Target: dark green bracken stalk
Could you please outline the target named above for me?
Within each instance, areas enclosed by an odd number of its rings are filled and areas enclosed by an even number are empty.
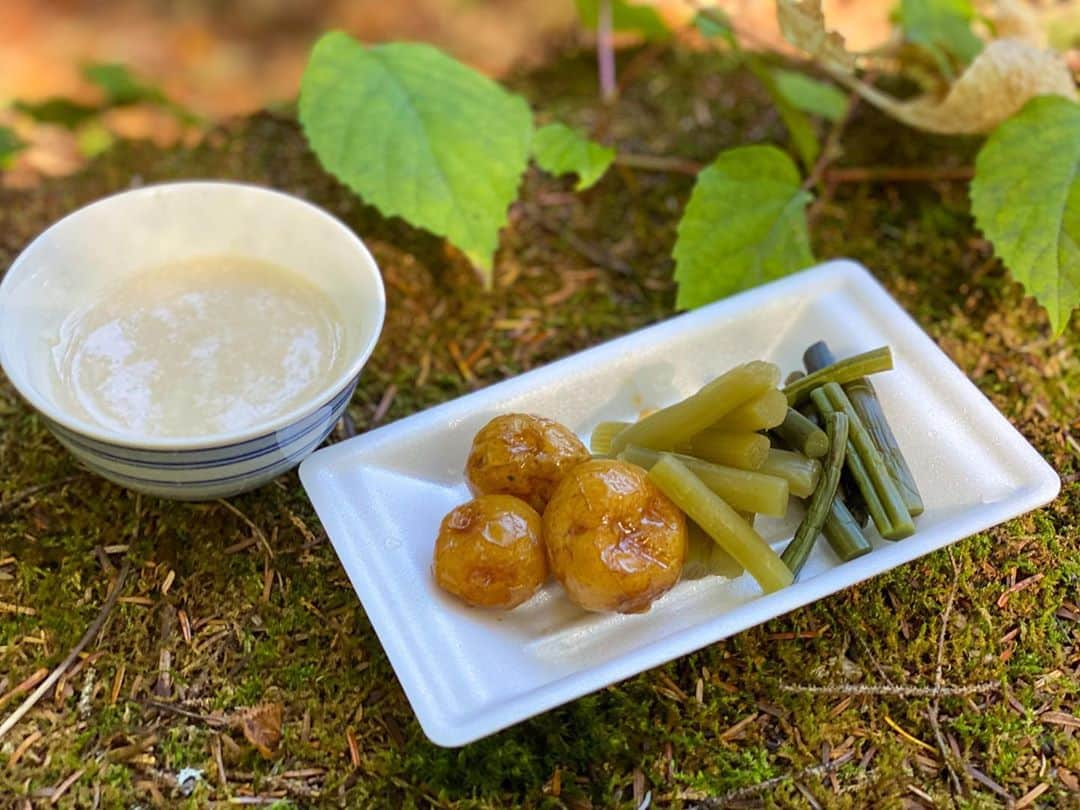
[[[784,387],[783,391],[788,399],[789,406],[796,407],[809,398],[811,391],[829,382],[843,384],[870,374],[886,371],[893,368],[891,349],[887,345],[867,352],[847,358],[810,374]]]
[[[850,469],[844,468],[839,489],[841,496],[858,526],[865,527],[870,522],[870,514],[868,504],[864,499]],[[835,363],[836,359],[823,341],[819,341],[807,349],[802,358],[807,371],[812,373]],[[803,414],[812,419],[818,418],[817,408],[811,403],[803,408]]]
[[[849,418],[843,412],[831,412],[824,416],[830,450],[824,465],[823,475],[808,504],[807,511],[792,540],[780,557],[796,577],[801,570],[830,513],[845,460],[849,426]]]
[[[853,443],[849,426],[848,445],[846,449],[846,466],[845,475],[853,485],[853,490],[859,497],[852,502],[860,509],[864,509],[881,533],[881,527],[889,528],[890,522],[884,506]],[[812,400],[822,416],[837,411],[829,399],[822,387],[812,393]],[[852,512],[856,507],[852,505]]]
[[[756,471],[766,475],[780,477],[788,482],[790,494],[804,499],[812,495],[820,479],[821,465],[818,460],[807,458],[797,452],[774,448],[769,451],[765,463]]]
[[[775,435],[787,446],[801,453],[809,458],[821,458],[828,452],[829,445],[826,433],[813,422],[798,411],[789,407],[783,423],[774,429]]]
[[[835,383],[828,383],[812,393],[813,400],[823,414],[830,412],[844,412],[851,422],[848,455],[848,466],[866,502],[879,534],[886,539],[899,540],[914,533],[914,526],[910,514],[877,449],[855,413],[854,409],[840,385]]]
[[[832,502],[830,511],[823,526],[823,533],[834,552],[844,563],[871,552],[872,546],[862,533],[859,524],[838,495]]]
[[[835,356],[824,341],[818,341],[806,349],[803,356],[803,362],[807,372],[812,373],[821,369],[835,364],[837,361]]]
[[[924,504],[913,476],[888,422],[871,382],[864,377],[843,386],[861,422],[867,429],[900,493],[912,517],[921,514],[924,510]]]
[[[848,383],[843,386],[861,422],[866,428],[879,452],[911,515],[916,516],[924,512],[924,505],[916,483],[883,410],[872,383],[863,376]],[[804,354],[804,363],[809,371],[833,364],[837,361],[825,341],[819,341],[809,347]]]
[[[870,523],[869,509],[849,471],[846,467],[840,479],[839,496],[860,528],[865,527]]]

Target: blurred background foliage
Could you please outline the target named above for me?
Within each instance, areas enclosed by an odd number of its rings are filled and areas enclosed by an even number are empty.
[[[575,0],[411,0],[407,2],[379,0],[4,0],[0,33],[0,126],[10,127],[27,146],[5,161],[4,185],[25,188],[43,176],[68,174],[109,144],[114,136],[151,139],[162,145],[200,137],[205,121],[221,121],[266,107],[292,103],[311,44],[326,29],[341,29],[364,41],[415,40],[434,44],[494,77],[538,64],[553,48],[594,36],[579,25]],[[869,48],[888,36],[890,0],[828,0],[825,11],[855,48]],[[772,0],[717,0],[738,22],[753,46],[781,46]],[[148,92],[123,104],[108,104],[111,91],[86,68],[101,65],[122,65]],[[658,0],[658,13],[670,23],[683,22],[698,4],[689,0]],[[27,107],[63,99],[60,121],[42,122],[26,114]],[[80,108],[94,113],[72,123]],[[154,92],[169,100],[169,105],[155,104]],[[620,37],[628,45],[634,36]]]

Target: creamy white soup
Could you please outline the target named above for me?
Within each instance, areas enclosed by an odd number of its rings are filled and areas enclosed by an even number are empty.
[[[87,419],[114,430],[159,437],[201,436],[245,429],[289,412],[317,391],[337,371],[342,337],[336,305],[326,294],[295,272],[266,262],[224,254],[185,261],[136,273],[64,323],[54,356],[60,387]]]

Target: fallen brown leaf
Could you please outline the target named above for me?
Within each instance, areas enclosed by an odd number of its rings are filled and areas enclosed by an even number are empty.
[[[973,134],[988,133],[1019,110],[1032,98],[1043,95],[1057,95],[1075,101],[1078,93],[1072,74],[1061,54],[1033,46],[1027,38],[1002,38],[991,41],[943,95],[927,93],[908,100],[900,100],[858,79],[855,74],[856,56],[847,50],[843,38],[826,27],[820,0],[779,0],[778,11],[781,30],[789,42],[812,57],[837,80],[892,117],[912,127],[941,134]]]
[[[1061,782],[1069,791],[1080,792],[1080,780],[1078,780],[1077,776],[1067,769],[1063,768],[1058,768],[1058,777]]]
[[[238,723],[247,741],[257,749],[262,756],[269,759],[275,755],[282,736],[283,706],[279,703],[266,703],[245,710],[241,710],[238,716]]]

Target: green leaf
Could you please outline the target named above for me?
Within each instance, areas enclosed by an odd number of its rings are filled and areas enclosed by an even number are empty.
[[[808,171],[814,166],[821,151],[821,146],[813,123],[808,116],[789,101],[780,90],[772,72],[757,57],[748,57],[747,66],[761,82],[771,98],[781,119],[788,131],[793,146],[800,159]]]
[[[949,59],[962,66],[971,62],[982,50],[982,41],[976,36],[971,27],[975,12],[970,0],[901,0],[897,13],[897,21],[902,29],[906,40],[924,48],[934,57],[948,75],[952,74]]]
[[[100,88],[104,96],[103,108],[123,107],[138,104],[156,104],[171,114],[179,121],[185,124],[196,124],[201,122],[199,116],[183,106],[169,99],[160,88],[146,83],[136,77],[125,65],[118,63],[87,63],[82,69],[85,78]]]
[[[774,146],[746,146],[723,152],[700,173],[680,223],[673,253],[676,265],[675,278],[678,283],[677,306],[682,309],[697,307],[741,290],[787,275],[813,263],[804,208],[812,196],[801,188],[799,171],[789,156]]]
[[[737,46],[737,41],[734,34],[734,30],[726,13],[718,8],[698,10],[693,20],[693,24],[699,33],[706,39],[723,39],[733,46]]]
[[[625,0],[611,0],[612,18],[612,31],[640,33],[648,40],[663,40],[671,37],[671,32],[657,12],[652,7],[633,5]],[[575,0],[579,17],[584,27],[590,30],[596,30],[598,26],[600,0]]]
[[[14,101],[13,108],[41,123],[54,124],[70,129],[74,129],[97,114],[100,110],[96,107],[83,105],[65,98],[55,97],[39,102]]]
[[[1030,100],[1021,111],[999,126],[978,153],[970,194],[976,223],[1015,278],[1046,308],[1055,334],[1066,328],[1072,310],[1080,305],[1080,104],[1060,97],[1046,96]]]
[[[515,199],[528,160],[533,130],[532,116],[525,100],[429,45],[397,43],[365,47],[341,32],[325,34],[314,48],[301,82],[299,117],[309,143],[324,167],[387,216],[397,216],[448,239],[482,270],[486,283],[490,283],[493,258],[510,203]]]
[[[116,140],[112,133],[99,121],[93,121],[79,129],[76,135],[76,142],[80,153],[88,158],[93,158],[105,152],[113,146]]]
[[[82,71],[86,79],[100,88],[104,94],[106,107],[128,106],[139,103],[164,103],[165,97],[160,89],[146,84],[137,79],[125,65],[117,63],[90,63],[83,66]]]
[[[10,163],[15,154],[25,148],[25,143],[21,141],[11,129],[0,125],[0,168],[6,168]]]
[[[533,155],[540,168],[554,175],[576,173],[579,178],[575,188],[579,191],[589,188],[599,180],[614,160],[615,150],[588,139],[576,131],[561,123],[553,123],[540,128],[535,135],[533,143]]]
[[[838,121],[844,116],[848,105],[847,96],[833,85],[810,77],[800,72],[773,68],[772,75],[777,91],[789,104],[806,113],[819,116],[830,121]]]

